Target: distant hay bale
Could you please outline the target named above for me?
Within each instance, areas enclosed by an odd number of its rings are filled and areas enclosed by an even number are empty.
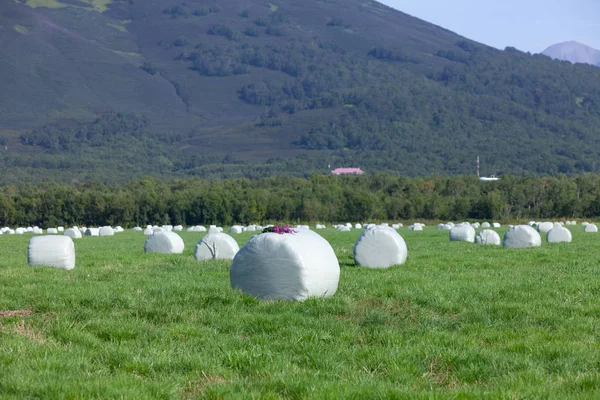
[[[498,233],[490,229],[486,229],[479,232],[475,238],[475,243],[485,245],[501,245],[502,243],[501,239]]]
[[[184,241],[177,233],[168,231],[163,231],[149,236],[146,240],[144,247],[144,251],[147,253],[176,254],[182,254],[185,247]]]
[[[339,232],[350,232],[351,230],[352,229],[344,225],[342,227],[341,225],[338,229]]]
[[[550,230],[554,228],[554,223],[550,222],[541,222],[543,223],[539,223],[537,227],[539,232],[542,233],[548,233]]]
[[[230,267],[230,279],[232,288],[241,290],[245,293],[263,299],[286,299],[300,301],[313,297],[328,297],[334,295],[337,289],[340,275],[340,268],[336,255],[328,242],[314,231],[303,230],[293,234],[266,233],[254,236],[236,255]]]
[[[381,226],[376,228],[364,230],[354,246],[353,252],[355,263],[360,266],[371,268],[387,268],[393,265],[405,264],[407,258],[408,252],[405,241],[395,229],[388,227]]]
[[[236,226],[238,225],[230,227],[229,232],[229,233],[234,234],[241,234],[243,231],[243,227],[241,226]]]
[[[492,227],[495,228],[500,228],[501,226],[501,224],[496,222],[494,222],[493,224],[492,222]]]
[[[357,229],[362,229],[362,225],[360,224],[355,224],[354,228]]]
[[[460,226],[456,226],[450,229],[449,233],[449,237],[450,241],[461,241],[473,243],[475,241],[475,237],[476,231],[472,226],[468,225],[462,225]]]
[[[487,229],[491,227],[490,223],[488,222],[484,222],[481,224],[481,228]]]
[[[503,246],[509,248],[520,248],[537,247],[541,246],[541,237],[537,230],[532,227],[528,225],[519,225],[511,228],[505,233],[503,241]]]
[[[598,227],[594,224],[587,224],[584,229],[584,232],[587,233],[597,233],[598,231]]]
[[[217,232],[215,233],[209,233],[200,240],[195,247],[194,256],[196,260],[223,259],[233,259],[239,250],[239,246],[234,238],[224,233]]]
[[[47,233],[48,235],[52,234],[53,235],[58,234],[58,229],[56,228],[49,228],[47,229]]]
[[[137,226],[132,229],[136,232],[142,232],[143,230],[141,227]]]
[[[69,270],[75,269],[75,249],[74,244],[71,238],[67,236],[38,236],[30,239],[28,249],[28,264],[34,266],[46,266]]]
[[[150,236],[154,234],[154,230],[151,228],[147,228],[143,231],[143,235],[148,236]]]
[[[114,236],[115,234],[115,232],[113,228],[109,226],[106,226],[99,229],[99,236],[103,237],[110,236]]]
[[[85,236],[99,236],[99,233],[100,229],[98,228],[87,228],[85,232]]]
[[[556,226],[547,233],[547,239],[548,243],[567,243],[572,242],[572,235],[569,229],[560,226]]]
[[[82,236],[81,232],[77,229],[76,229],[71,228],[64,231],[63,235],[71,238],[72,239],[81,239],[82,237]]]
[[[175,225],[177,226],[173,227],[173,231],[178,232],[184,231],[183,230],[183,226],[181,225]]]

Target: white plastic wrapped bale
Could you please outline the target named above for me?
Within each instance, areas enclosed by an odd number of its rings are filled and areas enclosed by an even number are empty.
[[[32,233],[38,235],[43,235],[43,233],[44,233],[42,229],[38,227],[34,227]]]
[[[456,226],[449,230],[449,237],[450,241],[461,241],[473,243],[475,240],[475,236],[476,232],[474,228],[469,225]]]
[[[114,236],[115,232],[113,228],[109,226],[106,226],[99,229],[99,236],[103,237],[110,236]]]
[[[182,254],[185,247],[184,241],[177,233],[168,231],[162,231],[149,236],[146,240],[144,247],[144,251],[147,253],[176,254]]]
[[[116,226],[114,229],[115,233],[120,233],[124,232],[124,229],[120,226]]]
[[[478,229],[480,226],[480,224],[478,223],[472,223],[469,225],[475,229]]]
[[[572,242],[572,235],[569,229],[559,226],[550,230],[547,234],[547,239],[548,243],[567,243]]]
[[[202,238],[195,247],[194,255],[195,259],[199,261],[203,260],[218,259],[233,259],[239,250],[239,246],[234,238],[224,233],[217,232],[215,233],[209,233]]]
[[[229,228],[229,233],[234,234],[241,234],[243,231],[243,227],[239,226],[233,226]]]
[[[38,236],[30,239],[28,249],[28,264],[34,266],[46,266],[59,268],[68,270],[72,270],[75,266],[75,249],[74,244],[71,238],[67,236]]]
[[[488,222],[484,222],[481,224],[481,228],[487,229],[491,227],[490,223]]]
[[[502,243],[501,239],[498,233],[490,229],[481,230],[477,235],[475,239],[475,243],[479,244],[488,245],[501,245]]]
[[[153,229],[149,228],[147,228],[143,231],[143,235],[148,236],[153,235],[154,232]]]
[[[249,232],[253,232],[257,231],[256,226],[254,225],[250,225],[246,227],[246,231]]]
[[[316,230],[320,230],[324,229],[324,225],[318,224],[316,224],[315,227]]]
[[[171,225],[162,225],[162,229],[165,231],[173,231],[173,226]]]
[[[31,227],[27,227],[26,230],[28,233],[33,233],[33,228]]]
[[[183,231],[183,226],[181,225],[176,225],[173,229],[173,231],[178,232]]]
[[[528,225],[532,227],[537,224],[536,223],[535,221],[530,221],[529,220]]]
[[[137,226],[132,229],[136,232],[142,232],[143,230],[141,227]]]
[[[364,230],[354,246],[354,260],[357,265],[372,268],[387,268],[393,265],[405,264],[407,258],[408,252],[406,244],[404,240],[394,228],[380,226],[376,228],[368,230]]]
[[[449,225],[451,228],[455,226],[456,225],[452,222],[447,222],[446,225]],[[478,224],[477,222],[476,224]]]
[[[223,227],[217,227],[217,229],[219,232],[223,232],[224,231]]]
[[[362,225],[360,224],[355,224],[354,228],[357,229],[362,229]]]
[[[208,233],[220,233],[219,229],[216,227],[211,227],[208,229]]]
[[[423,227],[419,224],[417,224],[409,226],[409,229],[413,231],[423,231]]]
[[[584,232],[587,233],[597,233],[598,231],[598,227],[594,224],[587,224],[584,229]]]
[[[63,235],[71,238],[72,239],[81,239],[82,237],[82,236],[81,232],[77,229],[70,228],[65,231],[64,231]]]
[[[492,227],[495,228],[500,228],[501,226],[501,224],[496,222],[494,222],[493,224],[492,222]]]
[[[503,241],[503,246],[510,248],[520,248],[537,247],[541,246],[541,237],[537,230],[532,227],[528,225],[518,225],[511,228],[505,233]]]
[[[345,224],[345,226],[349,227],[347,228],[352,228],[352,224],[348,222],[348,223]]]
[[[63,226],[58,226],[60,227],[57,227],[58,232],[60,233],[64,233],[65,229]]]
[[[99,236],[99,233],[100,229],[98,228],[87,228],[85,232],[85,236]]]
[[[53,234],[58,234],[58,232],[57,228],[49,228],[48,227],[47,232],[48,235],[52,234],[55,235]]]
[[[350,228],[344,225],[342,227],[341,225],[338,229],[339,232],[350,232],[351,230]]]
[[[553,230],[554,224],[551,222],[541,222],[543,223],[539,223],[537,227],[539,232],[542,233],[548,233],[552,228]]]
[[[21,227],[20,227],[15,230],[15,234],[19,235],[23,235],[26,231],[25,228]]]
[[[195,226],[195,232],[207,232],[207,228],[203,226],[199,225],[200,226]],[[216,226],[215,227],[216,229]]]
[[[231,284],[234,289],[238,288],[250,295],[263,299],[286,299],[300,301],[313,297],[329,297],[335,294],[338,286],[340,271],[338,260],[332,248],[328,242],[314,231],[305,230],[294,234],[285,234],[267,233],[254,236],[236,255],[230,267],[230,278]]]
[[[580,224],[583,226],[585,226],[590,225],[588,224],[590,223],[585,221]]]

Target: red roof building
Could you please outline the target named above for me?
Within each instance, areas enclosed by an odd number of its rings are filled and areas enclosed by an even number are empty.
[[[336,169],[331,171],[332,174],[337,175],[352,174],[356,174],[360,175],[364,174],[364,170],[363,172],[360,168],[338,168]]]

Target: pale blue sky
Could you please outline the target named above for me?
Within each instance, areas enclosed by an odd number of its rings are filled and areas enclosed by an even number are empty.
[[[379,0],[387,5],[419,18],[443,27],[469,38],[494,47],[502,49],[507,46],[513,46],[519,49],[536,53],[541,52],[551,45],[561,42],[573,40],[583,43],[600,50],[600,0]]]

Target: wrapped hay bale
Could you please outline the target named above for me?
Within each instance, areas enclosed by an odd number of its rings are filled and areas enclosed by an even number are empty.
[[[75,266],[75,249],[74,244],[71,238],[67,236],[39,236],[33,238],[29,241],[28,252],[28,264],[35,266],[49,266],[68,270],[72,270]]]
[[[15,230],[15,234],[19,235],[23,235],[26,231],[25,228],[21,227],[20,227]]]
[[[81,239],[82,237],[82,236],[81,232],[77,229],[70,228],[65,231],[64,231],[63,235],[71,238],[72,239]]]
[[[109,226],[106,226],[99,229],[99,234],[97,235],[103,237],[110,236],[114,236],[115,232],[113,228]]]
[[[312,297],[328,297],[334,295],[338,286],[340,271],[338,260],[330,244],[314,231],[304,230],[296,233],[265,233],[254,236],[236,255],[230,267],[230,280],[233,288],[262,299],[285,299],[302,301]]]
[[[500,228],[501,226],[501,224],[496,222],[494,222],[493,224],[492,222],[492,227],[495,228]]]
[[[355,224],[354,228],[357,229],[362,229],[362,225],[360,224]]]
[[[176,233],[168,231],[162,231],[149,236],[146,240],[144,247],[144,251],[147,253],[176,254],[182,254],[185,246],[183,239]]]
[[[520,248],[537,247],[541,246],[541,237],[537,230],[530,226],[526,225],[518,225],[511,228],[505,233],[503,241],[503,246],[510,248]]]
[[[59,233],[64,233],[65,229],[65,228],[61,226],[60,225],[57,229]]]
[[[559,226],[550,230],[547,234],[547,239],[548,243],[567,243],[572,242],[572,235],[569,229]]]
[[[395,229],[387,227],[377,227],[377,228],[365,230],[354,245],[354,260],[357,265],[372,268],[387,268],[393,265],[405,264],[408,253],[405,241]]]
[[[183,227],[182,225],[178,225],[174,227],[173,230],[173,231],[178,232],[183,231]]]
[[[38,235],[43,235],[43,233],[44,233],[42,229],[38,227],[34,227],[32,233]]]
[[[477,235],[475,239],[475,243],[479,244],[488,245],[502,245],[501,239],[498,233],[490,229],[481,230]]]
[[[136,232],[142,232],[143,230],[141,227],[137,226],[132,229]]]
[[[197,261],[213,259],[233,259],[239,250],[239,246],[234,238],[224,233],[217,232],[215,233],[209,233],[202,238],[195,247],[194,256]]]
[[[149,228],[147,228],[143,231],[143,235],[148,236],[154,235],[152,234],[154,233],[153,229]]]
[[[409,229],[413,231],[423,231],[423,226],[419,224],[417,224],[409,226]]]
[[[472,226],[468,225],[459,225],[461,226],[456,226],[449,230],[449,237],[450,241],[461,241],[473,243],[475,241],[475,237],[476,231]]]
[[[594,224],[587,224],[584,229],[584,232],[587,233],[597,233],[598,231],[598,229],[596,225]]]
[[[229,229],[229,233],[234,234],[241,234],[243,231],[243,227],[239,226],[233,226]]]
[[[554,224],[551,222],[541,222],[543,223],[539,223],[537,227],[539,232],[542,233],[547,233],[552,229],[554,228]]]
[[[87,228],[85,232],[85,236],[99,236],[99,233],[100,229],[98,228]]]
[[[116,226],[114,229],[115,233],[121,233],[125,231],[121,226]]]
[[[491,227],[490,223],[488,222],[484,222],[481,224],[481,228],[487,229]]]
[[[344,225],[342,227],[341,225],[338,229],[339,232],[350,232],[351,230],[352,229]]]

